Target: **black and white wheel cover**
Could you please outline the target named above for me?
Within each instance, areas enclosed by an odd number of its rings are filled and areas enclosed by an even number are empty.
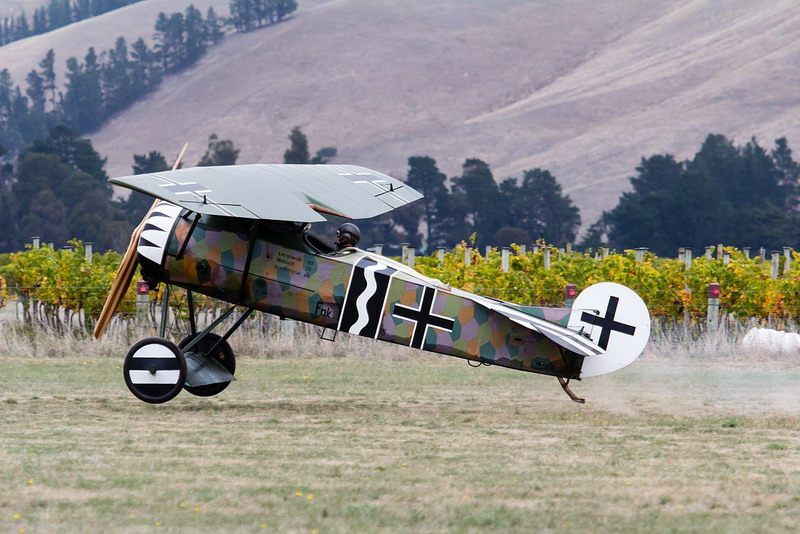
[[[142,340],[131,347],[124,360],[123,371],[126,384],[129,389],[136,397],[145,402],[156,404],[166,402],[172,399],[180,392],[184,385],[187,370],[184,356],[175,344],[163,338],[152,337]]]

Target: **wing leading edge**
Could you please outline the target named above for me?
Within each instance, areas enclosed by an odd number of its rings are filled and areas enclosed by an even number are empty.
[[[198,213],[221,216],[301,222],[321,222],[334,215],[355,219],[371,218],[422,198],[420,193],[395,178],[360,166],[340,165],[253,164],[215,167],[199,167],[109,179],[110,183],[131,189],[155,197]]]

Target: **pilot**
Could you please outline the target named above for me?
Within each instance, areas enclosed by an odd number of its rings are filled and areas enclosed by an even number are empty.
[[[336,245],[336,250],[341,250],[348,247],[355,247],[360,239],[360,230],[355,224],[347,222],[340,225],[337,230]]]

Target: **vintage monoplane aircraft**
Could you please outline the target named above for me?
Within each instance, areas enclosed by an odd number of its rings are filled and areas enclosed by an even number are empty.
[[[165,403],[184,389],[200,397],[218,394],[234,379],[235,357],[227,340],[253,310],[321,326],[323,338],[332,339],[340,331],[488,364],[556,377],[572,400],[583,402],[568,389],[569,380],[603,374],[626,366],[640,354],[649,338],[650,320],[646,306],[632,290],[618,284],[600,283],[583,290],[571,308],[559,309],[523,306],[469,293],[422,275],[398,261],[355,247],[336,249],[310,231],[310,224],[333,219],[362,219],[376,216],[422,198],[420,194],[399,180],[362,167],[346,165],[298,165],[256,164],[218,167],[201,167],[110,179],[111,183],[156,197],[156,202],[134,233],[97,325],[94,336],[101,337],[130,283],[137,263],[151,289],[164,282],[167,296],[171,285],[186,289],[191,333],[177,345],[164,338],[167,305],[162,310],[161,336],[141,340],[128,351],[123,367],[125,381],[132,394],[148,403]],[[194,321],[193,291],[230,303],[230,308],[201,332]],[[237,306],[245,310],[223,335],[212,333]]]

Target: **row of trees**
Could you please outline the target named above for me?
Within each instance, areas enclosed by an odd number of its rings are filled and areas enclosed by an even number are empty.
[[[486,163],[476,159],[466,160],[461,176],[453,177],[449,187],[445,175],[439,171],[433,157],[410,157],[407,182],[425,195],[424,200],[371,221],[361,222],[365,244],[380,242],[388,245],[409,242],[418,247],[445,245],[458,242],[475,233],[481,242],[496,244],[532,242],[535,236],[565,242],[573,240],[580,220],[577,210],[549,172],[536,169],[525,172],[521,181],[510,178],[498,185]],[[0,183],[0,224],[6,231],[0,238],[0,251],[19,250],[34,234],[60,244],[75,236],[96,243],[99,249],[121,249],[126,245],[131,226],[138,222],[152,202],[151,198],[134,192],[125,200],[113,200],[104,168],[105,161],[88,142],[66,126],[51,128],[47,138],[37,141],[20,156],[15,172],[11,164],[3,167],[3,179]],[[284,163],[325,163],[336,155],[336,147],[324,147],[311,158],[306,136],[298,127],[289,134],[290,146],[284,154]],[[196,165],[231,165],[236,163],[239,151],[231,140],[224,140],[212,133],[206,152]],[[172,167],[158,150],[132,157],[134,174],[158,172]]]
[[[554,176],[546,170],[536,169],[524,171],[521,179],[509,178],[497,184],[488,164],[478,159],[467,159],[463,165],[461,175],[449,178],[438,169],[435,159],[428,156],[409,157],[406,182],[425,196],[421,201],[371,220],[359,222],[363,244],[384,243],[389,251],[394,251],[402,241],[425,251],[440,246],[450,246],[474,235],[478,244],[507,245],[511,243],[531,243],[537,238],[543,238],[548,242],[561,244],[574,241],[580,222],[579,210],[562,191]],[[307,138],[300,128],[296,126],[289,135],[290,147],[284,152],[284,163],[301,164],[326,163],[337,155],[336,147],[323,147],[312,158]]]
[[[99,250],[125,250],[132,227],[139,222],[152,202],[152,198],[133,192],[126,200],[114,200],[104,167],[106,160],[95,151],[89,140],[78,136],[74,130],[64,126],[57,126],[51,129],[47,137],[36,141],[19,158],[15,169],[9,163],[0,168],[0,227],[4,228],[0,236],[0,252],[21,250],[32,236],[41,236],[44,241],[52,241],[60,246],[77,235],[86,241],[95,243]],[[230,140],[221,140],[213,133],[209,139],[208,150],[196,165],[234,164],[239,153]],[[172,167],[160,152],[152,151],[147,154],[134,156],[133,170],[135,174],[166,170]]]
[[[297,9],[297,2],[294,0],[231,0],[229,5],[230,13],[230,22],[236,30],[241,32],[250,31],[262,27],[280,22],[288,15]]]
[[[50,0],[47,4],[40,7],[34,11],[30,23],[24,11],[19,16],[5,17],[0,28],[0,46],[34,35],[42,34],[81,20],[90,18],[142,0]]]
[[[72,56],[67,61],[66,82],[63,93],[58,87],[55,71],[55,52],[51,48],[36,69],[31,70],[26,77],[27,87],[23,93],[19,86],[15,86],[7,70],[0,71],[0,144],[13,151],[18,151],[28,145],[33,139],[45,137],[49,128],[57,124],[65,124],[82,133],[93,131],[111,116],[153,90],[160,84],[163,74],[183,69],[197,61],[209,46],[222,38],[222,23],[210,7],[205,20],[198,10],[190,5],[184,13],[160,14],[155,26],[155,47],[150,49],[141,37],[130,47],[123,37],[118,38],[113,49],[98,54],[91,47],[82,61]]]
[[[800,220],[800,169],[785,138],[777,139],[772,150],[765,149],[754,139],[739,147],[722,135],[711,133],[691,160],[679,162],[671,155],[655,155],[642,159],[636,175],[630,179],[632,191],[623,194],[617,206],[604,214],[589,230],[584,245],[597,247],[605,243],[618,249],[646,246],[661,255],[674,254],[678,247],[701,249],[707,245],[721,243],[737,247],[763,247],[776,249],[785,246],[800,247],[800,234],[797,230]]]
[[[473,236],[477,245],[507,245],[511,243],[530,244],[540,237],[551,243],[563,244],[574,241],[580,222],[579,209],[573,205],[569,196],[562,193],[561,187],[550,172],[538,168],[524,171],[521,178],[511,177],[497,183],[488,164],[479,159],[465,159],[460,175],[449,178],[438,169],[435,159],[428,156],[410,157],[406,182],[425,196],[422,200],[365,224],[368,239],[391,244],[406,242],[424,251],[440,246],[450,246]]]
[[[623,194],[617,206],[591,226],[581,245],[584,249],[606,246],[620,250],[644,246],[665,257],[684,245],[701,251],[705,245],[719,243],[739,247],[800,247],[800,239],[794,229],[800,221],[800,170],[785,139],[778,139],[773,150],[767,151],[754,140],[738,147],[722,135],[709,135],[693,159],[678,163],[670,154],[645,157],[631,181],[634,190]],[[425,251],[471,239],[478,245],[530,244],[540,239],[555,245],[574,243],[580,223],[579,211],[548,170],[532,169],[497,183],[487,163],[473,157],[464,161],[460,175],[447,177],[430,156],[409,157],[406,183],[423,193],[423,200],[368,221],[359,221],[364,246],[383,242],[391,252],[403,241]],[[15,168],[9,162],[0,168],[0,251],[17,250],[35,234],[62,244],[73,237],[95,242],[100,249],[123,249],[132,225],[138,223],[153,199],[135,192],[125,201],[112,200],[102,159],[87,141],[65,126],[58,126],[21,155]],[[337,155],[334,147],[324,147],[312,157],[306,135],[297,127],[289,135],[290,146],[284,154],[284,163],[325,163]],[[206,152],[196,165],[235,165],[239,152],[233,142],[210,135]],[[133,173],[157,172],[172,167],[159,151],[133,157]]]
[[[66,82],[61,91],[55,75],[55,51],[51,49],[35,69],[31,70],[26,77],[27,88],[23,91],[13,80],[7,69],[0,70],[0,144],[12,154],[18,154],[34,140],[46,137],[49,129],[58,124],[64,124],[81,133],[91,133],[112,116],[154,90],[160,84],[164,74],[179,72],[196,63],[205,53],[208,47],[218,43],[223,39],[227,27],[233,25],[228,18],[218,16],[211,7],[204,16],[191,4],[185,11],[170,14],[160,13],[155,23],[154,45],[151,49],[141,37],[130,46],[122,36],[118,38],[113,48],[98,54],[92,46],[82,60],[71,56],[66,62]],[[296,3],[279,2],[280,8],[273,17],[276,22],[286,16],[287,10],[296,9]],[[262,11],[247,14],[255,27],[261,26]],[[235,20],[242,21],[246,15],[237,12]]]

